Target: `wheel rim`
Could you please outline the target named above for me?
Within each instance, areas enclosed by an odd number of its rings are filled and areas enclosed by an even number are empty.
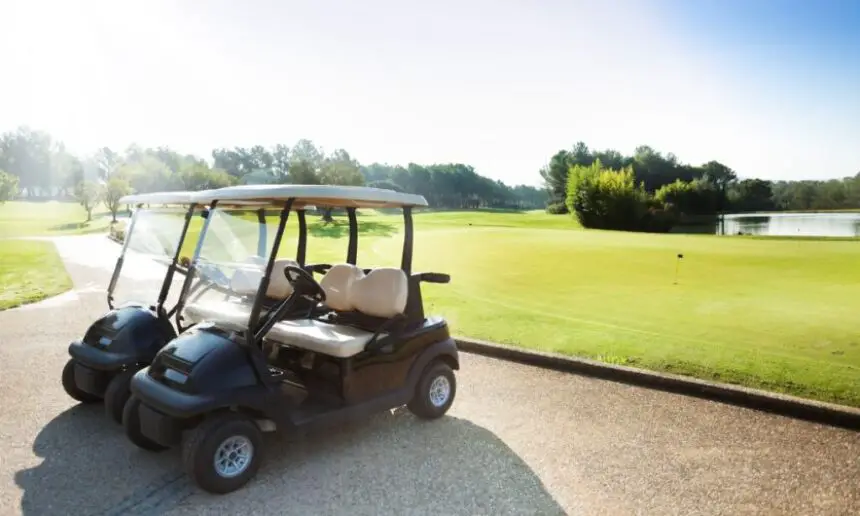
[[[450,382],[446,376],[440,375],[435,378],[431,383],[429,390],[429,398],[432,405],[438,408],[443,406],[448,400],[450,396],[451,388]]]
[[[252,460],[254,451],[253,444],[246,436],[231,436],[220,444],[215,453],[214,466],[217,474],[222,477],[227,478],[235,477],[247,470]]]

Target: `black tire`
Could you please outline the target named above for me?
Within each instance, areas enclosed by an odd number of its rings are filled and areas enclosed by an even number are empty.
[[[119,372],[113,377],[106,388],[104,399],[105,409],[107,416],[118,424],[123,424],[123,413],[126,404],[131,395],[130,388],[131,379],[140,368],[134,368]]]
[[[207,417],[189,436],[183,445],[183,464],[187,473],[201,489],[214,494],[225,494],[239,489],[255,476],[260,465],[262,449],[262,433],[253,420],[243,414],[232,412],[220,412]],[[215,468],[215,459],[221,445],[235,438],[245,441],[245,451],[250,446],[250,455],[244,468],[234,476],[225,476]]]
[[[75,381],[75,359],[69,359],[65,365],[62,372],[62,384],[64,389],[68,395],[77,401],[88,404],[95,403],[101,400],[101,398],[97,396],[84,391],[78,388]]]
[[[133,395],[130,395],[124,407],[122,414],[122,422],[126,435],[131,442],[143,450],[154,452],[160,452],[168,449],[168,447],[159,444],[143,435],[140,429],[140,420],[138,411],[141,404],[141,401]]]
[[[447,364],[441,361],[435,361],[427,367],[418,382],[414,397],[408,404],[407,408],[418,417],[424,419],[435,419],[444,415],[452,405],[456,392],[456,380],[452,368]],[[442,402],[441,394],[445,389],[444,381],[447,381],[447,398]],[[443,378],[441,387],[437,383],[435,392],[431,392],[437,378]]]

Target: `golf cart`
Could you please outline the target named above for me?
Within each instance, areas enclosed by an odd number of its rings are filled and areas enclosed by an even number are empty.
[[[133,375],[151,362],[157,352],[186,328],[177,302],[171,310],[166,307],[173,303],[168,297],[180,289],[172,288],[178,274],[186,274],[186,269],[180,261],[180,254],[192,221],[197,214],[205,218],[209,212],[206,202],[193,202],[190,192],[156,192],[123,197],[119,203],[135,206],[107,291],[108,312],[91,324],[82,339],[72,342],[69,347],[70,358],[62,372],[62,386],[73,399],[86,403],[103,401],[107,415],[118,423],[122,422],[123,408],[130,395],[129,384]],[[228,297],[252,294],[256,291],[232,291],[230,279],[214,270],[191,287],[188,276],[182,286],[191,295],[198,296],[215,291]],[[254,264],[263,257],[251,257],[243,269],[244,278],[253,273],[262,274],[262,266]],[[258,234],[258,249],[266,249],[266,234]],[[304,264],[304,244],[298,250],[297,260]],[[220,237],[229,243],[232,235],[222,233]],[[299,212],[299,223],[304,225],[304,212]],[[176,328],[169,322],[174,315]],[[205,196],[205,192],[196,192],[197,197]]]
[[[70,358],[62,371],[62,384],[66,392],[75,400],[85,403],[104,401],[107,414],[120,423],[122,410],[128,397],[128,384],[133,374],[141,367],[150,363],[158,350],[177,335],[164,308],[175,273],[181,271],[177,265],[178,256],[186,235],[189,221],[197,206],[191,201],[191,192],[160,192],[126,196],[121,199],[121,203],[136,206],[124,235],[124,242],[107,289],[108,312],[92,323],[81,340],[73,341],[69,347]],[[159,291],[153,292],[147,288],[158,284],[139,280],[141,276],[162,278]],[[155,301],[155,305],[139,302],[143,297]]]
[[[148,367],[135,374],[131,382],[132,395],[125,407],[123,421],[128,438],[135,444],[156,442],[160,447],[182,446],[185,470],[202,489],[214,493],[226,493],[240,488],[256,474],[262,455],[262,433],[271,431],[308,432],[405,405],[418,417],[432,420],[445,414],[454,400],[456,385],[453,370],[459,369],[458,350],[444,319],[425,316],[420,283],[449,283],[450,277],[441,273],[412,273],[413,236],[412,207],[427,205],[424,197],[367,187],[293,185],[244,185],[211,191],[211,209],[187,276],[201,275],[201,267],[227,265],[213,258],[218,255],[217,240],[210,237],[231,221],[224,207],[237,200],[258,201],[279,209],[279,223],[255,295],[242,302],[226,303],[218,313],[214,300],[202,311],[195,303],[179,301],[182,310],[200,321],[163,348]],[[349,238],[346,264],[276,267],[279,246],[290,211],[310,206],[345,209],[349,217]],[[358,234],[356,208],[400,208],[404,214],[405,234],[399,267],[361,268],[356,265]],[[284,277],[293,289],[289,296],[264,312],[265,291]],[[312,305],[306,316],[285,320],[281,316],[302,301]]]

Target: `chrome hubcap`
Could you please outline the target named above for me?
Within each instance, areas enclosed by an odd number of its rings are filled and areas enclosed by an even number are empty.
[[[432,404],[438,408],[443,406],[448,400],[450,395],[451,387],[450,383],[447,377],[440,375],[435,378],[431,383],[429,390],[429,397]]]
[[[214,463],[215,469],[218,475],[225,478],[231,478],[242,474],[249,466],[253,457],[254,450],[253,445],[248,438],[241,436],[233,436],[223,441],[216,451],[214,459]]]

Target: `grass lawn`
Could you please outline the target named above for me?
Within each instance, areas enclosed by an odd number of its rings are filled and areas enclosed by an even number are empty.
[[[10,201],[0,205],[0,238],[91,233],[96,232],[107,231],[111,220],[110,214],[100,204],[93,212],[92,220],[87,224],[86,219],[86,211],[78,204],[73,202],[51,201],[38,202],[18,201]]]
[[[662,235],[582,230],[569,216],[552,216],[540,212],[440,211],[416,213],[415,271],[449,272],[451,284],[423,286],[427,311],[447,318],[455,334],[772,390],[860,407],[860,333],[854,319],[860,308],[860,240],[764,238],[674,234]],[[359,263],[366,266],[399,265],[402,240],[402,217],[368,212],[360,216]],[[308,262],[344,262],[347,230],[345,217],[326,227],[311,216]],[[279,255],[294,257],[296,223],[293,217]],[[255,247],[256,228],[248,236],[249,255]],[[683,253],[676,285],[675,274],[678,253]],[[190,256],[194,242],[192,237],[184,249]],[[200,219],[195,219],[192,232],[199,230]]]
[[[27,303],[31,303],[70,290],[72,283],[52,242],[32,240],[8,240],[0,243],[0,310],[11,308]]]

